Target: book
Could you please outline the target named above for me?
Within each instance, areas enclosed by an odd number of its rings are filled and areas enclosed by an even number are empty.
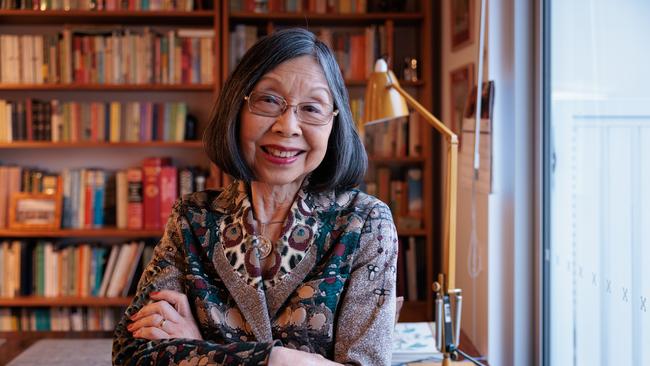
[[[142,170],[138,168],[132,168],[127,170],[126,176],[127,180],[127,227],[130,229],[143,229],[143,179]]]
[[[144,160],[142,168],[143,176],[143,224],[145,229],[159,229],[162,227],[161,218],[161,175],[162,167],[171,165],[171,158],[149,157]]]

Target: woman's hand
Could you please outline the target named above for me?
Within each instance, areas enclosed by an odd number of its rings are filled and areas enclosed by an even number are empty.
[[[322,355],[310,353],[293,349],[282,347],[273,347],[269,357],[268,366],[293,366],[297,365],[306,366],[330,366],[341,365],[341,364],[325,359]]]
[[[132,323],[126,327],[132,333],[135,338],[142,338],[151,340],[175,338],[185,338],[203,340],[190,308],[186,294],[170,290],[162,290],[162,291],[150,293],[150,298],[156,301],[145,306],[131,317]]]

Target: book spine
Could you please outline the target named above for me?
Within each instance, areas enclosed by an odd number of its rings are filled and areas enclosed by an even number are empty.
[[[130,229],[143,229],[143,179],[142,170],[138,168],[132,168],[127,171],[127,190],[128,188],[127,197],[127,227]]]
[[[177,196],[177,190],[178,186],[177,181],[177,168],[173,166],[165,166],[161,168],[160,183],[160,221],[162,228],[166,224]]]

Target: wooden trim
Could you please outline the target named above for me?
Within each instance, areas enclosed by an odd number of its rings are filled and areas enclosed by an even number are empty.
[[[78,142],[56,142],[34,141],[15,141],[17,142],[0,143],[0,149],[69,149],[104,148],[109,149],[120,148],[158,148],[162,147],[169,148],[179,148],[196,149],[204,147],[201,141],[167,142],[163,141],[141,142],[118,142],[114,143],[108,142],[94,142],[90,141]]]
[[[231,21],[241,22],[250,21],[267,21],[271,19],[282,22],[295,21],[299,21],[304,23],[306,19],[310,22],[319,21],[327,22],[331,24],[339,22],[349,22],[360,23],[372,21],[384,21],[388,19],[396,21],[421,21],[423,18],[423,14],[418,12],[412,13],[366,13],[352,14],[330,13],[323,14],[319,13],[309,13],[305,12],[297,13],[262,13],[240,12],[232,12],[229,17]]]
[[[67,296],[53,297],[31,296],[26,297],[6,298],[0,298],[0,306],[5,307],[56,307],[79,306],[102,307],[113,307],[128,306],[132,300],[132,297],[117,297],[113,298],[105,297],[79,297]]]
[[[170,92],[193,91],[213,91],[214,84],[181,84],[175,85],[171,84],[167,85],[159,84],[0,84],[0,91],[90,91],[106,92],[107,91],[123,91],[132,92],[153,91]]]
[[[22,231],[18,230],[4,229],[0,229],[0,237],[21,238],[107,238],[129,238],[152,237],[161,237],[163,234],[163,230],[138,230],[126,229],[106,228],[104,229],[65,229],[43,230]]]

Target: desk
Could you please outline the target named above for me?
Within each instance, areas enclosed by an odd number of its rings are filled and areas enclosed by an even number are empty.
[[[45,365],[58,366],[77,365],[100,366],[109,366],[112,364],[111,359],[112,339],[108,338],[100,339],[45,339],[38,341],[9,363],[8,366],[30,366]]]

